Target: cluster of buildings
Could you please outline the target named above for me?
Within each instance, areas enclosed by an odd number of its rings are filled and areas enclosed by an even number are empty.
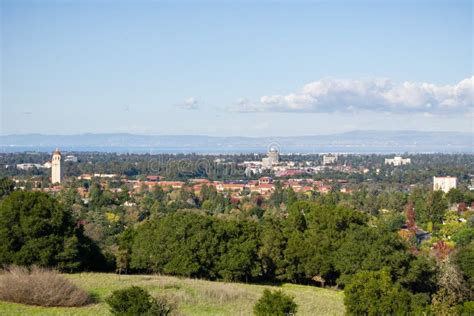
[[[307,161],[299,163],[296,163],[292,161],[281,161],[280,159],[278,149],[272,148],[267,152],[267,156],[260,161],[246,161],[240,164],[245,169],[245,173],[248,177],[259,174],[265,171],[273,173],[277,177],[287,177],[298,176],[306,174],[316,174],[328,170],[338,171],[348,173],[352,173],[363,172],[363,169],[357,168],[353,168],[352,166],[344,165],[337,165],[338,156],[333,154],[324,154],[322,160],[322,164],[318,165],[312,161]]]
[[[267,153],[267,157],[265,157],[260,161],[245,161],[239,165],[245,167],[245,174],[249,177],[253,175],[262,173],[264,171],[272,170],[275,166],[279,165],[280,161],[280,155],[278,149],[271,147]]]
[[[385,164],[387,165],[400,166],[404,165],[411,164],[411,159],[409,158],[403,158],[400,156],[396,156],[393,158],[386,158],[385,160]]]
[[[16,164],[16,168],[19,170],[26,170],[24,171],[35,169],[51,169],[52,181],[53,184],[57,183],[61,183],[62,179],[62,156],[59,150],[57,148],[53,153],[51,161],[48,161],[43,164],[35,163],[26,163]],[[78,162],[78,157],[71,155],[67,155],[64,160],[66,162]]]
[[[145,190],[152,190],[158,186],[167,191],[178,189],[185,187],[199,196],[203,186],[214,187],[217,192],[230,194],[234,198],[238,199],[250,193],[257,193],[264,196],[268,196],[276,190],[277,184],[271,177],[262,177],[257,180],[221,181],[213,181],[205,179],[191,179],[187,182],[179,181],[167,181],[163,180],[158,176],[148,176],[146,180],[137,180],[123,179],[117,178],[125,185],[130,188],[131,192],[139,193]],[[341,191],[347,193],[351,191],[347,187],[347,180],[334,180],[318,181],[311,179],[287,179],[289,180],[279,181],[279,185],[283,188],[291,188],[296,192],[301,193],[318,192],[322,194],[328,193],[333,189],[333,185],[337,183],[342,187]],[[122,188],[117,188],[110,190],[119,192]],[[79,188],[82,190],[81,195],[85,194],[84,188]]]
[[[58,148],[53,152],[52,157],[50,163],[49,161],[43,164],[33,163],[28,163],[16,164],[16,168],[20,170],[30,170],[35,168],[38,169],[44,168],[47,169],[51,169],[51,182],[54,186],[54,184],[60,184],[63,180],[63,168],[62,164],[63,162],[61,153]],[[65,157],[64,161],[69,162],[78,162],[77,156],[69,155]]]
[[[262,195],[268,195],[275,191],[276,185],[271,177],[262,177],[257,180],[231,181],[212,181],[205,179],[191,179],[188,183],[189,188],[198,194],[204,185],[215,188],[219,192],[226,192],[231,193],[233,197],[239,198],[241,193],[258,193]],[[110,179],[116,179],[129,186],[134,192],[138,192],[144,189],[150,190],[157,186],[167,189],[181,189],[186,183],[182,181],[165,181],[159,176],[147,176],[145,180],[131,180],[115,174],[84,174],[78,177],[78,179],[87,180],[98,178],[105,180]],[[317,181],[310,179],[288,179],[279,184],[284,188],[291,188],[296,192],[310,192],[314,191],[322,193],[328,193],[333,187],[322,181]],[[51,180],[52,184],[60,184],[63,180],[62,156],[59,150],[57,149],[53,152],[51,164]],[[290,175],[296,175],[307,170],[292,169],[278,168],[279,160],[279,151],[271,149],[268,153],[268,157],[264,158],[260,165],[265,168],[268,167],[275,167],[281,172],[286,172]],[[87,194],[84,188],[80,188],[82,196]]]
[[[306,174],[317,173],[329,169],[349,173],[362,171],[345,165],[334,165],[339,157],[330,154],[324,155],[321,166],[313,166],[308,162],[298,165],[293,162],[281,162],[277,148],[271,148],[261,162],[257,161],[244,162],[246,175],[258,174],[265,170],[270,170],[278,177],[290,178],[279,182],[283,188],[291,188],[296,192],[308,192],[315,191],[323,194],[332,190],[332,180],[322,181],[316,181],[312,179],[305,179],[291,178]],[[271,177],[262,177],[256,180],[222,181],[212,181],[205,179],[192,179],[188,181],[188,186],[198,194],[203,185],[215,187],[218,192],[229,192],[236,196],[242,193],[250,193],[254,192],[264,195],[272,193],[276,185]],[[167,189],[179,189],[186,185],[183,181],[165,181],[159,176],[148,176],[145,181],[137,180],[130,180],[115,174],[97,174],[83,174],[77,179],[88,180],[95,178],[104,179],[117,179],[135,191],[139,191],[145,188],[151,189],[157,185]],[[32,168],[51,168],[51,183],[55,185],[63,183],[62,154],[57,148],[53,153],[51,161],[44,164],[18,164],[17,169],[28,170]],[[440,190],[446,193],[457,186],[457,177],[433,177],[433,190]],[[405,165],[411,163],[410,158],[395,157],[385,159],[385,164],[396,166]],[[350,192],[346,180],[339,180],[338,182],[341,192]],[[67,155],[65,161],[78,161],[75,156]]]

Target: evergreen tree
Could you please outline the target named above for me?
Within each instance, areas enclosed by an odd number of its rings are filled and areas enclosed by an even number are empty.
[[[72,220],[70,213],[54,199],[45,193],[16,191],[9,195],[0,205],[0,264],[36,265],[54,267],[70,271],[93,266],[92,258],[98,263],[105,263],[96,259],[102,258],[94,244],[87,238],[83,234],[82,228],[75,225]]]

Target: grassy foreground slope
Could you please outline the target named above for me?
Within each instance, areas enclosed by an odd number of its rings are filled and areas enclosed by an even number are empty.
[[[274,289],[281,289],[285,292],[294,296],[298,306],[298,315],[340,315],[344,314],[343,296],[342,292],[308,286],[285,284],[280,287],[275,286],[253,285],[237,283],[231,283],[215,282],[154,275],[122,275],[99,273],[66,274],[65,276],[77,285],[91,293],[96,300],[95,304],[78,308],[50,308],[29,306],[0,301],[0,315],[109,315],[108,306],[103,300],[114,290],[133,285],[141,286],[146,289],[153,295],[164,295],[177,304],[179,314],[184,315],[252,315],[253,306],[260,296],[265,288]]]

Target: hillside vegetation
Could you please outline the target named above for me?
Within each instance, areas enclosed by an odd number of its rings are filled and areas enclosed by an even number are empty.
[[[252,308],[265,289],[281,289],[286,293],[294,296],[298,307],[298,315],[344,315],[343,292],[309,286],[286,284],[279,286],[254,285],[238,283],[227,283],[153,275],[123,275],[100,273],[82,273],[78,274],[65,274],[64,276],[83,289],[89,292],[95,299],[96,303],[84,307],[64,308],[50,308],[30,306],[12,303],[0,302],[0,315],[110,315],[108,307],[104,300],[115,290],[133,285],[140,286],[147,290],[153,295],[164,295],[177,304],[179,315],[252,315]]]

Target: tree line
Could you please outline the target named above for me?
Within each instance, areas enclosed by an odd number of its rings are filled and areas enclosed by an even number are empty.
[[[379,313],[413,313],[456,308],[472,299],[474,285],[473,242],[474,220],[470,216],[467,223],[459,224],[455,215],[446,211],[447,200],[456,199],[456,192],[446,196],[439,192],[414,192],[406,197],[418,213],[408,212],[405,219],[401,213],[374,216],[369,212],[361,212],[339,194],[332,193],[311,198],[300,196],[287,189],[278,189],[263,205],[256,200],[255,205],[261,212],[250,209],[244,214],[234,214],[237,208],[220,194],[209,188],[205,189],[199,199],[186,190],[166,193],[160,190],[146,194],[150,205],[160,204],[152,214],[137,221],[127,223],[125,229],[110,224],[121,221],[116,213],[108,212],[109,220],[103,224],[111,229],[112,244],[103,249],[116,249],[112,256],[103,253],[96,242],[85,234],[82,220],[72,213],[77,201],[74,194],[62,194],[58,200],[42,192],[11,191],[13,186],[6,181],[2,186],[4,197],[0,204],[0,264],[38,265],[58,268],[64,271],[101,270],[116,271],[120,273],[160,273],[186,277],[245,282],[288,282],[345,288],[347,309],[357,314],[363,310],[370,314],[371,307],[376,305]],[[432,240],[433,247],[420,245],[415,239],[402,236],[400,230],[406,219],[410,230],[410,218],[423,225],[432,224],[435,235],[453,236],[456,248],[442,241]],[[96,187],[91,189],[89,217],[110,206],[111,201],[127,196],[107,197],[108,193]],[[176,207],[168,208],[171,202],[168,195],[176,195]]]

